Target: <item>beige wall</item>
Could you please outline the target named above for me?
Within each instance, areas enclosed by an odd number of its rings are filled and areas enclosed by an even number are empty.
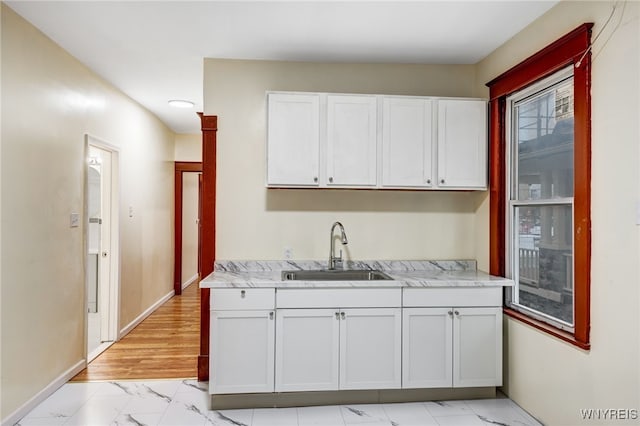
[[[474,66],[349,64],[255,61],[206,59],[204,76],[205,114],[218,116],[218,136],[216,253],[218,259],[283,259],[285,246],[291,248],[293,259],[323,259],[328,257],[330,226],[337,219],[344,224],[349,240],[345,255],[352,259],[426,259],[475,258],[475,210],[483,194],[473,193],[325,190],[278,190],[265,188],[266,91],[274,90],[455,96],[472,96],[475,88]]]
[[[84,227],[69,228],[69,216],[72,212],[83,213],[84,200],[85,154],[84,135],[87,133],[117,146],[120,155],[121,295],[120,328],[124,327],[149,307],[172,290],[172,248],[174,135],[154,116],[95,75],[2,3],[2,189],[1,193],[2,213],[2,318],[1,415],[4,420],[68,370],[82,361],[85,355],[85,336]],[[129,207],[133,208],[133,218],[128,215]]]
[[[175,134],[175,146],[174,153],[175,161],[194,162],[198,162],[202,161],[202,134]]]
[[[640,228],[636,223],[636,207],[640,197],[640,105],[639,67],[640,37],[640,2],[620,3],[618,11],[593,47],[592,96],[592,220],[591,351],[582,351],[513,320],[506,320],[507,358],[505,388],[510,397],[547,425],[597,424],[597,421],[582,421],[578,410],[592,408],[640,409]],[[601,30],[610,13],[613,2],[585,2],[563,1],[484,60],[478,64],[478,94],[489,94],[482,85],[584,22],[594,22],[594,36]],[[488,207],[486,203],[478,212],[478,221],[487,223]],[[638,424],[639,421],[601,420],[601,424]],[[489,247],[486,242],[478,247]]]

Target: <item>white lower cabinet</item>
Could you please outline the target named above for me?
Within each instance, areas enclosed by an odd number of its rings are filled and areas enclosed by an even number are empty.
[[[370,309],[347,309],[341,311],[340,342],[340,389],[392,389],[401,387],[401,308],[372,308]]]
[[[498,386],[502,385],[502,309],[498,307],[482,307],[439,308],[404,308],[403,317],[403,388],[445,387],[467,387]]]
[[[361,389],[388,389],[401,387],[401,308],[355,308],[353,309],[286,309],[278,310],[277,321],[275,388],[277,392]]]
[[[334,309],[279,309],[277,313],[276,328],[276,367],[275,388],[276,392],[296,391],[337,390],[338,384],[339,328],[340,324],[338,311]]]
[[[211,311],[210,328],[210,393],[214,394],[227,393],[274,392],[274,350],[275,328],[274,311],[259,310],[249,311]]]
[[[453,318],[454,354],[453,387],[502,386],[502,308],[495,307],[491,308],[468,308],[455,308]]]

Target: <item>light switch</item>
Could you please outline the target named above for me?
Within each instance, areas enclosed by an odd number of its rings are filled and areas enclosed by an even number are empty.
[[[73,228],[79,227],[80,219],[79,214],[77,213],[71,213],[70,216],[70,227]]]

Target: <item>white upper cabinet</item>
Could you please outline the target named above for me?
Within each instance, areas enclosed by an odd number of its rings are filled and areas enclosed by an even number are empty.
[[[267,155],[267,184],[271,186],[319,186],[320,121],[320,94],[280,94],[270,93],[268,97],[268,132]]]
[[[487,185],[487,106],[485,100],[460,100],[449,99],[438,101],[438,187],[449,189],[485,189]]]
[[[377,173],[376,169],[377,161],[377,101],[375,96],[351,96],[327,95],[327,102],[327,186],[375,186],[377,182]]]
[[[483,190],[487,188],[487,105],[485,100],[478,99],[312,93],[269,93],[268,101],[267,187],[312,187],[469,190]]]
[[[430,99],[403,97],[385,97],[383,101],[382,148],[382,187],[412,187],[423,188],[432,186],[433,176],[432,160],[433,156],[433,107],[434,101]]]

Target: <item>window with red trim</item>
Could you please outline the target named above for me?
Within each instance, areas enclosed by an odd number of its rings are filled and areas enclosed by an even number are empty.
[[[589,348],[590,248],[590,96],[591,66],[590,43],[592,24],[587,22],[488,83],[490,90],[490,270],[492,274],[512,277],[517,285],[506,293],[505,313],[582,348]]]

